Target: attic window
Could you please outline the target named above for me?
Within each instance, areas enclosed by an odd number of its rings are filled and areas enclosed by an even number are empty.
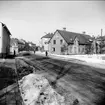
[[[48,44],[48,42],[45,42],[45,44]]]

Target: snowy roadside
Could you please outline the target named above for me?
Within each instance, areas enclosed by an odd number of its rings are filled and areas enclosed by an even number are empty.
[[[73,59],[82,61],[82,63],[83,61],[85,65],[86,64],[92,66],[103,68],[105,68],[105,60],[102,59],[102,57],[105,57],[105,55],[64,55],[50,54],[49,52],[48,56],[52,58],[60,59],[65,60],[73,60]],[[45,52],[36,52],[37,55],[45,56]]]
[[[61,95],[52,88],[52,85],[51,87],[47,79],[43,76],[39,74],[35,73],[35,74],[33,73],[31,74],[30,74],[26,76],[23,77],[19,82],[19,88],[21,92],[21,95],[23,100],[23,104],[26,105],[77,105],[77,103],[79,103],[78,99],[73,95],[72,94]],[[68,95],[69,101],[67,98]]]

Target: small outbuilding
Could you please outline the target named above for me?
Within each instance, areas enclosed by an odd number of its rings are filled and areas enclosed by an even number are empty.
[[[18,43],[16,39],[15,38],[11,38],[10,45],[10,53],[13,55],[17,55],[18,53]]]

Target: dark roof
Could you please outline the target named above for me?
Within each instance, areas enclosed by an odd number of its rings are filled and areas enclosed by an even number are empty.
[[[83,34],[72,32],[61,30],[55,30],[59,32],[64,39],[68,44],[73,43],[73,42],[77,36],[78,40],[79,38],[79,44],[89,44],[89,40],[91,39],[92,41],[92,37],[90,35],[86,35],[85,33],[85,35]]]
[[[18,44],[18,42],[15,38],[11,38],[10,41],[10,45],[12,46],[13,45]]]
[[[0,22],[2,25],[7,31],[10,36],[11,34],[9,30],[5,24],[1,22]]]
[[[52,38],[54,34],[53,33],[49,33],[47,34],[42,37],[41,36],[41,40],[43,38]]]

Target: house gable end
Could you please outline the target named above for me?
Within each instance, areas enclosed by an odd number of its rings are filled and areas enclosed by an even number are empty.
[[[63,36],[59,31],[60,30],[56,30],[53,36],[49,41],[49,44],[53,38],[58,36],[54,36],[56,35],[60,35],[61,38],[62,36],[62,39],[66,42],[64,43],[68,44],[64,37]]]

